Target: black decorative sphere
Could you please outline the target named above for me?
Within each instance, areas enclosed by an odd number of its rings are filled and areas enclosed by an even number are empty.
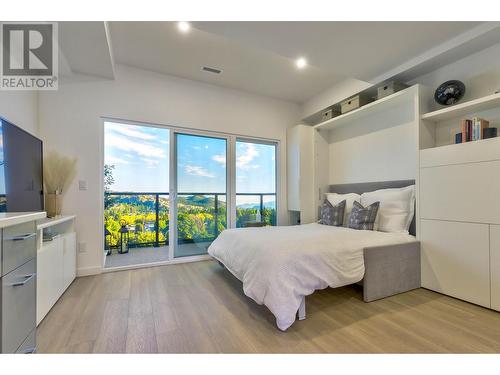
[[[451,80],[445,82],[438,87],[435,92],[434,97],[436,102],[442,105],[451,105],[456,103],[464,96],[465,92],[465,86],[463,82],[456,80]]]

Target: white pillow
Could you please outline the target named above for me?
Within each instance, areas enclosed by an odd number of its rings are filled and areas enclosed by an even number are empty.
[[[344,214],[343,225],[346,228],[348,224],[348,219],[353,207],[353,202],[356,201],[360,204],[361,195],[354,193],[342,194],[334,193],[327,193],[326,196],[329,202],[334,206],[346,199],[346,205]]]
[[[380,201],[379,210],[377,216],[378,226],[378,230],[383,232],[404,233],[408,233],[410,225],[413,219],[415,208],[415,186],[413,185],[407,187],[401,188],[382,189],[361,194],[361,204],[365,207],[375,202]]]

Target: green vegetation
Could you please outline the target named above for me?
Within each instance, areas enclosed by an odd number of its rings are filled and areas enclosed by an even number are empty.
[[[105,228],[111,233],[106,240],[108,246],[114,247],[118,246],[120,239],[121,222],[125,222],[129,235],[129,246],[134,247],[155,246],[169,244],[169,195],[151,194],[128,194],[114,193],[109,190],[114,182],[113,174],[114,165],[105,164],[104,169],[104,185],[105,191],[104,204]],[[178,238],[180,243],[199,242],[208,242],[216,238],[220,232],[227,228],[227,211],[225,199],[226,195],[179,195],[177,207]],[[256,206],[237,207],[237,227],[243,227],[247,221],[256,221],[260,207]],[[275,207],[273,202],[272,207],[263,207],[261,214],[261,221],[268,225],[275,225],[276,221]]]
[[[154,246],[156,242],[156,195],[124,195],[105,192],[105,225],[110,233],[110,245],[113,247],[118,245],[120,236],[120,221],[124,220],[129,231],[130,239],[130,246]],[[226,216],[226,202],[221,200],[222,196],[217,197],[217,213],[215,209],[216,199],[215,195],[191,195],[178,197],[178,236],[180,242],[198,242],[211,241],[222,231],[227,227]],[[168,244],[169,218],[169,201],[167,195],[158,195],[158,245]],[[237,208],[237,227],[243,227],[247,221],[256,220],[259,207]],[[276,220],[274,207],[265,207],[261,214],[261,220],[268,225],[275,225]]]

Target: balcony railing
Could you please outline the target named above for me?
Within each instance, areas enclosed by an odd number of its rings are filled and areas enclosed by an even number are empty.
[[[105,248],[118,248],[120,236],[120,221],[124,220],[129,233],[129,247],[156,247],[168,245],[169,241],[169,193],[163,192],[105,192],[105,228],[107,232]],[[214,240],[222,230],[227,227],[226,193],[208,193],[184,192],[178,194],[177,205],[178,235],[178,243],[209,242]],[[262,222],[262,225],[276,225],[276,193],[237,193],[236,197],[237,201],[237,216],[236,227],[244,227],[249,222]],[[238,203],[244,199],[245,203]]]

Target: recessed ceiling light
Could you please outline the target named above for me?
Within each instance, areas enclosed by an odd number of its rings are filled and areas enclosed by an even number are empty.
[[[305,58],[301,57],[296,60],[296,66],[298,69],[302,69],[306,67],[307,65],[307,60]]]
[[[191,26],[189,22],[183,21],[181,21],[177,23],[177,26],[180,32],[181,31],[182,33],[186,33],[190,30]]]

